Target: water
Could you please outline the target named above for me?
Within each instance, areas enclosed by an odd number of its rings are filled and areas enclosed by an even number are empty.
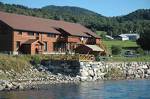
[[[46,87],[44,84],[40,90],[34,90],[18,91],[4,92],[0,92],[0,99],[150,99],[150,80],[125,80],[121,81],[114,81],[96,82],[89,82],[77,84],[65,84],[47,85]]]

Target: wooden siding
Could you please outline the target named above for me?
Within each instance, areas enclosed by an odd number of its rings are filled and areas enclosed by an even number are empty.
[[[0,22],[0,51],[4,52],[5,51],[12,51],[13,50],[12,43],[13,40],[12,39],[13,35],[12,37],[12,29],[4,23],[1,21]]]

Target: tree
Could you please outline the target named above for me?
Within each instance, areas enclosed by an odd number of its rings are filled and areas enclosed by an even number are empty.
[[[140,38],[137,40],[137,44],[141,46],[142,49],[146,50],[150,50],[150,43],[149,45],[150,41],[150,29],[147,29],[143,31],[145,32],[140,34]]]
[[[106,36],[107,32],[103,31],[96,31],[96,34],[99,35],[102,39],[106,39]]]
[[[121,54],[122,49],[121,46],[116,45],[112,45],[111,50],[113,55],[116,55]]]

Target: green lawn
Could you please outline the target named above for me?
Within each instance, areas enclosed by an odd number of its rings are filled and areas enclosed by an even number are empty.
[[[136,62],[134,61],[139,62],[150,62],[150,56],[148,55],[144,55],[146,56],[133,57],[128,57],[118,56],[114,56],[110,58],[109,57],[109,61],[115,62],[113,61],[117,62],[117,61],[121,62],[125,61],[123,62]]]
[[[103,42],[106,46],[109,51],[110,51],[112,45],[118,45],[122,47],[137,47],[138,46],[135,41],[121,41],[117,40],[114,40],[110,41],[103,41]]]

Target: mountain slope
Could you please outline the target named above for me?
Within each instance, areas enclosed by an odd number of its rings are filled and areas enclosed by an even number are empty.
[[[90,11],[89,10],[77,7],[61,6],[47,6],[40,9],[43,11],[49,13],[49,16],[53,16],[53,19],[59,20],[63,20],[67,21],[80,23],[86,25],[86,21],[88,23],[92,22],[90,23],[94,22],[93,23],[97,20],[103,20],[107,18],[97,13]]]
[[[150,9],[140,9],[138,10],[137,10],[127,15],[122,17],[123,18],[127,21],[128,20],[132,21],[135,20],[150,20]]]

